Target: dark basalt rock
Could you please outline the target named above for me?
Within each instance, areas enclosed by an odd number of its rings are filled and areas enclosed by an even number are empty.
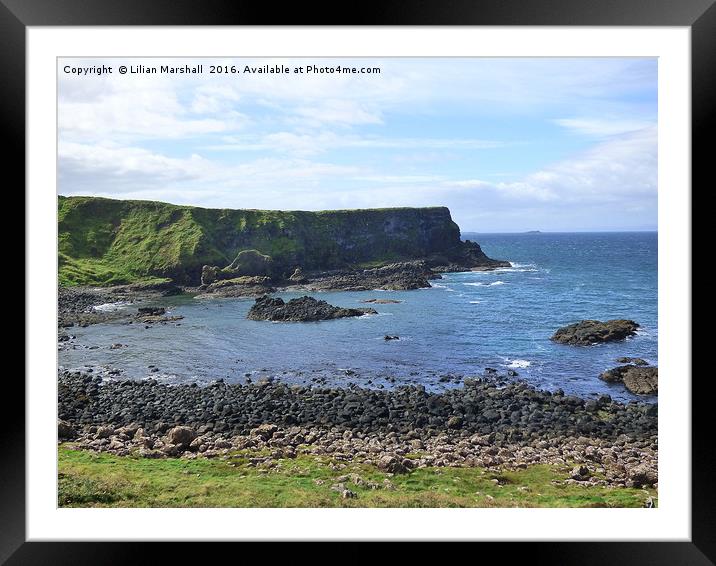
[[[647,361],[641,358],[631,357],[620,357],[616,359],[616,362],[623,364],[632,364],[638,366],[647,366],[649,365]]]
[[[625,387],[631,392],[635,394],[646,395],[658,394],[658,368],[651,366],[646,367],[633,365],[623,365],[604,372],[600,375],[600,379],[610,383],[624,383]]]
[[[139,307],[138,310],[138,316],[163,316],[166,312],[166,308],[162,307]]]
[[[564,327],[557,330],[551,338],[555,342],[572,345],[588,345],[623,340],[635,334],[639,324],[631,320],[621,319],[615,319],[604,322],[593,320],[584,320]]]
[[[439,274],[433,273],[423,260],[395,263],[372,269],[358,270],[348,270],[319,273],[314,273],[308,286],[315,290],[347,290],[356,291],[380,289],[385,290],[411,290],[430,287],[429,279],[441,278]]]
[[[249,311],[247,318],[254,320],[303,322],[308,321],[317,321],[359,316],[366,314],[378,314],[373,308],[345,308],[333,306],[324,301],[307,296],[289,300],[285,302],[280,298],[273,298],[266,295],[258,298]]]
[[[596,401],[598,409],[576,397],[554,395],[534,389],[523,383],[514,383],[503,386],[486,381],[465,380],[463,386],[440,393],[430,393],[422,386],[409,386],[392,389],[330,388],[323,386],[291,386],[277,381],[259,384],[232,384],[217,382],[205,387],[160,384],[155,380],[104,380],[86,373],[62,372],[58,377],[58,417],[72,426],[107,424],[116,427],[136,423],[147,430],[160,428],[163,433],[181,425],[195,428],[211,426],[215,432],[247,433],[262,424],[290,422],[302,426],[310,425],[349,428],[355,431],[397,431],[416,428],[463,431],[467,433],[494,434],[494,439],[537,438],[562,438],[569,436],[615,439],[624,434],[633,438],[651,438],[656,436],[658,416],[651,405],[636,403],[623,404],[600,399]]]

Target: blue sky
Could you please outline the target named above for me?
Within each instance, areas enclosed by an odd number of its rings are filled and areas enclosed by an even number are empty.
[[[208,207],[317,210],[322,209],[447,205],[463,231],[485,232],[627,230],[657,229],[657,59],[525,58],[394,58],[390,59],[260,59],[182,60],[59,59],[59,194],[157,200]],[[210,64],[235,65],[336,65],[381,67],[381,74],[210,75],[206,72]],[[118,65],[191,65],[202,62],[204,75],[119,75]],[[113,75],[79,77],[61,72],[67,63],[77,67],[106,64],[115,68]]]

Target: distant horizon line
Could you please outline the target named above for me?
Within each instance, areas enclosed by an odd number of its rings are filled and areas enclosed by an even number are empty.
[[[551,234],[565,234],[582,233],[586,234],[593,233],[649,233],[654,232],[658,233],[658,228],[641,229],[633,228],[631,229],[600,229],[578,230],[539,230],[513,231],[509,232],[501,231],[497,232],[493,231],[461,230],[461,235],[466,234],[491,235],[528,235]]]

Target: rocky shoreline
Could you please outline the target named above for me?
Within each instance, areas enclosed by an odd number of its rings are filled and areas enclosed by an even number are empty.
[[[489,468],[518,468],[537,463],[572,464],[576,466],[564,481],[632,486],[657,484],[657,406],[615,403],[607,396],[588,401],[560,393],[538,391],[521,382],[502,386],[488,380],[466,380],[464,387],[437,394],[415,386],[380,391],[355,387],[340,389],[293,386],[269,381],[248,385],[228,385],[220,381],[206,387],[193,385],[167,386],[152,380],[105,381],[87,374],[64,372],[59,375],[59,439],[72,440],[77,448],[148,457],[221,457],[233,450],[248,449],[257,453],[257,463],[269,463],[303,453],[329,455],[336,463],[361,461],[394,473],[406,472],[415,467],[440,466],[483,466]]]
[[[213,276],[203,278],[203,283],[197,287],[175,285],[170,281],[152,284],[119,285],[110,287],[58,286],[58,328],[68,328],[118,320],[130,316],[125,312],[102,308],[103,305],[120,303],[131,304],[158,300],[163,297],[185,293],[201,298],[220,297],[235,297],[256,298],[277,292],[356,291],[379,290],[411,290],[430,287],[430,280],[441,278],[440,272],[451,271],[467,271],[471,269],[488,270],[511,265],[507,262],[493,260],[476,267],[455,264],[430,266],[424,259],[390,264],[368,269],[351,269],[303,273],[299,268],[290,277],[247,276],[243,275],[225,279],[216,278],[216,268],[207,269]]]

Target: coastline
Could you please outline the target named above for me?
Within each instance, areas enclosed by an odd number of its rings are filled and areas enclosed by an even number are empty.
[[[657,405],[644,402],[617,403],[607,396],[590,399],[538,390],[524,382],[495,373],[478,379],[453,378],[456,387],[434,393],[415,385],[370,389],[354,386],[344,375],[339,379],[316,378],[311,385],[288,385],[270,378],[244,385],[227,383],[166,385],[152,380],[120,380],[118,372],[109,371],[110,380],[76,372],[59,372],[60,479],[82,462],[89,466],[76,477],[77,481],[106,481],[100,461],[111,461],[117,469],[133,469],[136,462],[146,462],[146,470],[203,461],[210,471],[225,464],[241,470],[241,477],[281,478],[282,482],[300,482],[301,475],[285,475],[300,462],[320,475],[312,489],[323,490],[307,506],[333,504],[407,506],[426,504],[425,494],[414,493],[406,499],[373,500],[384,479],[409,492],[410,478],[424,474],[465,473],[475,485],[511,474],[526,478],[542,469],[538,485],[524,484],[517,499],[500,500],[499,493],[473,499],[445,500],[444,505],[511,506],[603,506],[655,506],[658,487]],[[409,290],[431,287],[431,280],[442,278],[441,272],[493,269],[497,266],[443,266],[429,268],[420,260],[360,269],[317,271],[268,282],[253,277],[223,280],[197,286],[179,286],[169,282],[98,287],[59,287],[60,348],[72,346],[71,326],[136,319],[143,324],[168,323],[173,319],[162,315],[139,317],[135,310],[111,311],[111,304],[161,304],[162,297],[184,294],[198,298],[253,298],[277,292]],[[60,499],[71,506],[77,489],[61,483]],[[548,503],[534,496],[548,487],[558,489]],[[380,482],[366,480],[373,473],[383,478]],[[201,498],[193,498],[186,505],[200,505]],[[131,505],[120,497],[117,506]],[[150,506],[166,496],[160,493]]]

